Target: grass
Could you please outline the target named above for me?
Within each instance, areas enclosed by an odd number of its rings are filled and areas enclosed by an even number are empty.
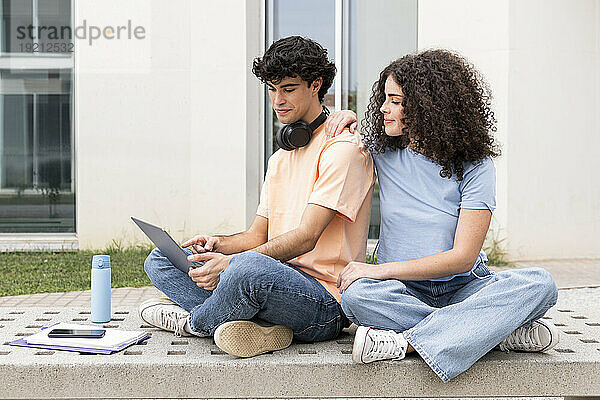
[[[0,296],[7,296],[38,293],[89,290],[90,286],[91,261],[94,254],[108,254],[111,258],[112,287],[146,286],[151,284],[144,271],[143,264],[145,259],[153,247],[142,245],[125,248],[116,243],[103,250],[84,250],[73,252],[18,252],[0,253]]]
[[[376,264],[376,258],[375,256],[368,253],[367,252],[366,259],[366,263],[371,264]]]
[[[102,250],[84,250],[73,252],[16,252],[0,253],[0,296],[9,296],[26,294],[88,290],[90,286],[90,274],[92,257],[96,254],[106,254],[111,257],[112,287],[146,286],[151,284],[143,269],[143,262],[153,247],[149,245],[141,245],[126,247],[116,241],[110,246]],[[484,250],[488,257],[488,264],[494,266],[514,266],[506,260],[506,254],[502,245],[504,240],[491,236],[486,239]],[[367,254],[367,262],[373,264],[372,256]]]
[[[486,239],[486,243],[483,247],[483,251],[486,253],[488,260],[488,265],[500,267],[514,267],[514,265],[506,260],[507,252],[504,250],[503,243],[505,239],[498,239],[495,235],[489,236]]]

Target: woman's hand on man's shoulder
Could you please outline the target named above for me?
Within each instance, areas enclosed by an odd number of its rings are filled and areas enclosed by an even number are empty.
[[[328,139],[337,136],[342,133],[344,129],[348,127],[351,133],[353,133],[356,131],[357,123],[357,114],[350,110],[342,110],[334,112],[330,115],[325,123],[325,133]]]

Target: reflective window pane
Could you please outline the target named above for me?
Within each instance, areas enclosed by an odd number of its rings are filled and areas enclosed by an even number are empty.
[[[75,232],[75,208],[74,187],[72,179],[72,74],[70,70],[24,70],[20,71],[0,70],[0,111],[2,124],[0,126],[0,232],[36,233],[41,232]]]
[[[1,0],[0,4],[2,17],[1,22],[0,33],[1,51],[7,53],[11,52],[20,53],[31,51],[33,41],[29,34],[29,28],[33,29],[33,0]]]
[[[33,136],[33,95],[19,94],[8,94],[2,96],[3,111],[2,142],[2,173],[1,180],[3,188],[14,188],[20,191],[33,186],[32,148]]]
[[[40,0],[38,7],[38,23],[40,52],[51,53],[66,52],[65,46],[71,42],[71,0]]]
[[[349,43],[344,47],[348,49],[348,59],[347,77],[343,80],[342,101],[349,108],[357,113],[359,120],[363,118],[371,95],[372,86],[378,78],[380,73],[391,61],[417,50],[417,0],[411,0],[350,0],[348,14],[349,27],[345,38]],[[378,181],[375,187],[372,204],[369,234],[369,239],[375,239],[379,237],[380,222],[380,210],[379,187]]]

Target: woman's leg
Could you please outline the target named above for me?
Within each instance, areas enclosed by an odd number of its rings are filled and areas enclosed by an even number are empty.
[[[342,294],[342,307],[348,319],[358,325],[401,332],[413,327],[437,309],[419,299],[419,294],[411,290],[401,281],[392,279],[383,281],[365,278],[361,278],[352,283]]]
[[[549,272],[539,268],[506,271],[474,279],[456,291],[445,306],[432,313],[412,328],[404,332],[404,336],[408,341],[441,379],[447,381],[468,369],[474,363],[498,344],[517,328],[543,316],[545,312],[555,304],[557,299],[557,288]]]

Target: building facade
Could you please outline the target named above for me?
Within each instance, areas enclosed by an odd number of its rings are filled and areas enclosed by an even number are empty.
[[[386,64],[404,54],[428,48],[447,48],[458,52],[474,63],[491,86],[498,125],[497,137],[504,154],[496,160],[498,206],[489,236],[501,241],[511,260],[600,256],[600,182],[595,170],[600,150],[600,0],[561,1],[395,0],[225,0],[217,2],[186,0],[168,2],[153,0],[2,0],[0,72],[0,247],[4,249],[52,249],[102,248],[114,242],[129,245],[147,240],[128,217],[135,216],[167,228],[177,241],[199,234],[232,233],[246,229],[255,214],[267,158],[273,151],[273,131],[278,129],[261,84],[251,73],[252,62],[276,38],[296,34],[311,37],[325,46],[338,69],[338,76],[325,101],[331,109],[352,108],[361,116],[379,72]],[[378,202],[375,198],[370,238],[378,237]]]

